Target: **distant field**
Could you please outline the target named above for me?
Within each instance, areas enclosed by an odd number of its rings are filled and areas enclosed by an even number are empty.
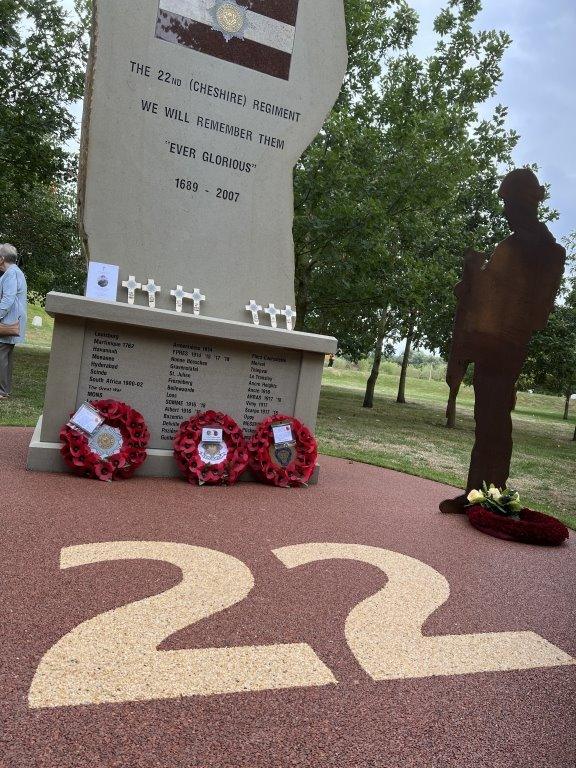
[[[464,386],[459,399],[456,430],[446,430],[444,414],[447,394],[446,384],[439,380],[409,377],[407,384],[407,405],[395,403],[399,372],[387,362],[387,369],[396,371],[382,374],[377,385],[374,409],[363,409],[362,402],[367,372],[344,369],[338,360],[339,368],[325,369],[317,432],[320,448],[323,453],[394,469],[461,487],[466,477],[474,429],[472,388]],[[576,402],[568,422],[562,420],[563,403],[561,398],[520,393],[514,419],[515,450],[512,467],[511,483],[519,489],[526,504],[558,516],[576,529],[576,442],[572,441],[576,419]],[[0,425],[33,426],[42,410],[52,322],[41,309],[31,308],[30,318],[36,315],[44,317],[43,329],[31,329],[29,339],[34,345],[16,349],[14,397],[0,403]]]

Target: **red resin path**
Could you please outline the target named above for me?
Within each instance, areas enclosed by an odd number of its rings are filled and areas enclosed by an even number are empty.
[[[372,566],[349,560],[327,560],[288,570],[271,552],[278,547],[309,542],[338,542],[368,545],[403,553],[424,562],[448,578],[451,596],[424,624],[424,635],[522,631],[535,632],[567,653],[576,657],[576,562],[574,542],[554,550],[501,542],[473,530],[464,517],[441,516],[436,505],[454,489],[391,471],[323,457],[320,486],[304,490],[281,490],[247,483],[233,488],[194,488],[176,480],[137,479],[108,485],[67,476],[31,474],[23,470],[29,430],[3,428],[0,432],[0,498],[2,550],[2,684],[0,766],[10,768],[284,768],[292,766],[366,768],[573,768],[576,755],[576,666],[374,682],[357,663],[344,638],[344,622],[353,607],[385,585],[387,576]],[[174,565],[150,560],[117,561],[59,570],[60,550],[72,545],[125,540],[180,542],[222,551],[243,561],[254,574],[255,586],[244,601],[175,633],[160,645],[161,650],[307,642],[338,679],[337,685],[122,703],[29,709],[28,690],[41,658],[55,642],[86,619],[171,588],[182,576]]]

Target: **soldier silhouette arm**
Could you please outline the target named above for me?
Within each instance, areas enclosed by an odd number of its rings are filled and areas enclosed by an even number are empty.
[[[454,324],[453,335],[446,373],[446,381],[450,390],[446,410],[447,427],[451,428],[455,427],[456,409],[456,400],[470,361],[467,339],[467,330],[474,307],[472,299],[474,285],[478,280],[480,272],[486,261],[486,255],[470,249],[465,252],[462,279],[455,287],[454,292],[458,300]]]
[[[453,291],[458,299],[454,323],[453,334],[446,375],[446,381],[451,391],[451,396],[458,391],[470,361],[467,336],[474,310],[474,305],[472,300],[473,288],[478,281],[482,269],[486,262],[486,255],[470,249],[465,252],[462,278]]]

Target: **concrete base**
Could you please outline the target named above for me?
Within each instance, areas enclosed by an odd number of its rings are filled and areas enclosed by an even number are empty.
[[[70,472],[64,461],[60,453],[61,443],[41,441],[41,434],[43,417],[41,416],[38,421],[33,434],[28,450],[27,461],[26,466],[29,470],[41,472]]]
[[[40,417],[33,434],[29,447],[27,459],[27,469],[40,472],[49,472],[66,473],[70,472],[60,453],[61,443],[41,441],[42,417]],[[172,451],[149,448],[147,460],[136,474],[140,476],[157,477],[176,477],[180,476]]]

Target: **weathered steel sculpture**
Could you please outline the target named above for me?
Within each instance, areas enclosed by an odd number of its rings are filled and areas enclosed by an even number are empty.
[[[511,413],[514,404],[516,383],[526,358],[528,346],[534,332],[545,327],[561,282],[565,261],[565,251],[556,241],[545,225],[538,220],[538,205],[544,198],[544,189],[530,169],[518,169],[509,173],[502,182],[499,193],[504,202],[504,213],[513,233],[498,245],[488,260],[481,254],[471,251],[466,254],[463,277],[455,290],[458,300],[452,343],[446,378],[453,400],[469,363],[474,362],[475,418],[475,444],[472,452],[466,491],[481,487],[483,481],[502,487],[506,485],[509,475],[512,450],[512,428]],[[466,494],[443,501],[440,505],[441,512],[463,512],[466,502]]]

